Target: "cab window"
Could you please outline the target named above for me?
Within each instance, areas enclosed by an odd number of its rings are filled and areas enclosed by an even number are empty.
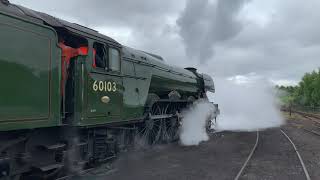
[[[114,48],[109,48],[109,68],[113,71],[120,71],[120,54],[118,50]]]
[[[94,49],[94,66],[98,68],[102,68],[105,69],[106,67],[106,53],[104,45],[99,43],[94,43],[93,47]]]

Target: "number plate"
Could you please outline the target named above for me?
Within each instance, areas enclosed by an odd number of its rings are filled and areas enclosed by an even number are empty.
[[[93,91],[98,92],[96,91],[105,92],[116,92],[117,90],[117,84],[115,82],[105,81],[94,81],[92,88],[93,88]]]

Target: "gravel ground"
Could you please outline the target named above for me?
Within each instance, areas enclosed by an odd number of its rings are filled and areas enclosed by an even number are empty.
[[[208,142],[201,143],[199,146],[183,147],[176,143],[167,145],[163,145],[150,148],[144,148],[120,154],[120,158],[110,165],[105,165],[86,175],[81,177],[74,178],[74,180],[141,180],[190,180],[233,179],[237,174],[250,152],[255,142],[256,136],[256,132],[220,132],[222,133],[213,134]],[[305,179],[302,168],[296,155],[291,145],[280,132],[279,128],[266,130],[260,133],[260,141],[256,152],[249,163],[242,176],[241,179],[279,179],[283,180],[290,179]],[[320,179],[320,137],[301,129],[305,127],[311,128],[312,124],[308,119],[296,115],[288,119],[288,123],[283,128],[295,143],[306,165],[312,179]]]
[[[259,143],[256,150],[244,173],[240,179],[244,179],[253,180],[257,179],[270,180],[298,180],[305,179],[305,176],[302,167],[294,149],[289,141],[282,134],[279,129],[275,129],[266,131],[260,133]]]
[[[211,136],[210,141],[202,143],[198,146],[186,147],[181,146],[178,144],[173,144],[154,147],[151,149],[143,150],[136,150],[135,152],[123,153],[119,159],[112,166],[111,170],[106,171],[103,167],[87,176],[76,179],[87,180],[87,179],[94,180],[127,180],[144,180],[190,180],[199,179],[203,180],[216,179],[231,179],[231,177],[235,177],[239,168],[246,158],[255,141],[256,133],[228,133],[221,133]],[[105,168],[110,169],[110,167]]]
[[[314,134],[304,130],[304,128],[308,128],[307,129],[316,131],[320,133],[320,128],[315,127],[313,122],[303,117],[296,114],[294,114],[291,118],[287,118],[289,119],[288,124],[284,129],[286,130],[288,134],[293,140],[297,147],[297,148],[301,155],[304,160],[306,167],[308,170],[312,180],[320,180],[320,136],[318,136]]]

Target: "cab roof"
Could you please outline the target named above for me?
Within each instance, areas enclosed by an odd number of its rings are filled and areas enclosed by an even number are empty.
[[[35,11],[25,7],[9,3],[5,0],[0,0],[0,12],[10,13],[36,23],[40,23],[43,24],[48,25],[55,28],[62,28],[66,29],[71,32],[74,33],[91,38],[101,40],[107,41],[107,42],[117,46],[121,46],[121,44],[109,37],[99,33],[98,31],[91,29],[81,25],[75,23],[71,23],[61,19],[52,16],[41,12]]]

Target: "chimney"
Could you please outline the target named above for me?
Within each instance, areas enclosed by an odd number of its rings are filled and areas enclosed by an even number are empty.
[[[185,69],[190,71],[194,73],[197,73],[197,69],[192,67],[189,67],[185,68]]]
[[[1,4],[2,3],[6,5],[9,5],[10,4],[9,0],[1,0]]]

